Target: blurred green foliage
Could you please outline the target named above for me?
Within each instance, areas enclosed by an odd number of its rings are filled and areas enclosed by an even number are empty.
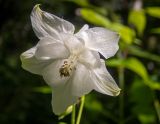
[[[49,1],[41,0],[31,1],[25,0],[21,1],[19,0],[15,1],[11,0],[1,0],[0,3],[1,8],[0,9],[0,58],[0,124],[27,124],[31,123],[46,124],[70,124],[70,114],[60,120],[52,113],[50,101],[51,99],[51,89],[48,87],[40,76],[30,74],[22,69],[19,57],[21,53],[36,44],[38,40],[35,35],[32,29],[30,19],[30,14],[32,9],[35,4],[40,3],[45,10],[53,13],[58,16],[70,21],[75,25],[77,30],[87,22],[91,27],[96,26],[101,26],[119,32],[121,36],[119,44],[120,45],[120,49],[116,57],[106,60],[107,67],[122,89],[122,92],[119,97],[114,98],[93,92],[86,97],[86,101],[81,123],[84,124],[141,124],[156,124],[160,123],[160,42],[160,0],[136,0],[132,1],[128,0],[47,0]],[[123,76],[123,82],[119,80],[119,76]],[[77,108],[80,107],[78,103]]]

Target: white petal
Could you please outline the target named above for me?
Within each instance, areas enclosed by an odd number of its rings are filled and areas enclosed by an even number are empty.
[[[93,70],[92,77],[94,81],[95,87],[94,89],[99,92],[105,94],[113,96],[115,96],[119,95],[120,91],[120,89],[117,85],[112,77],[107,70],[105,66],[104,62],[102,62],[102,66],[99,68]]]
[[[81,40],[80,40],[73,35],[68,35],[70,34],[63,33],[62,35],[61,33],[62,39],[63,40],[65,45],[70,51],[70,53],[74,54],[78,54],[79,53],[83,50],[84,46],[84,42]]]
[[[49,36],[47,35],[54,37],[58,39],[60,38],[59,33],[63,32],[66,33],[72,33],[73,35],[74,31],[74,27],[71,23],[60,18],[54,15],[41,10],[39,7],[39,5],[35,5],[35,6],[32,11],[31,16],[31,20],[33,29],[35,32],[38,38],[44,37],[45,36]]]
[[[92,67],[96,68],[94,67],[100,67],[101,63],[99,54],[98,53],[98,52],[87,49],[83,49],[85,50],[80,54],[78,61],[83,64],[89,68],[94,68]]]
[[[79,98],[80,97],[74,96],[72,95],[70,91],[70,87],[69,84],[68,84],[64,85],[65,86],[59,88],[53,89],[52,94],[52,106],[53,112],[57,115],[59,115],[65,112],[66,109],[71,105],[75,104],[76,102]]]
[[[44,60],[47,59],[61,59],[68,58],[69,54],[69,53],[68,49],[64,46],[64,44],[52,38],[47,37],[43,37],[45,38],[42,38],[39,42],[37,46],[37,49],[35,53],[36,58],[39,59],[43,60],[44,58]]]
[[[71,95],[71,90],[72,84],[70,80],[70,77],[61,77],[59,71],[59,69],[62,65],[64,60],[57,60],[55,61],[44,69],[42,74],[44,79],[48,84],[49,85],[52,87],[52,104],[53,112],[58,115],[59,114],[63,113],[67,108],[68,107],[76,102],[79,97],[75,96],[72,93]]]
[[[44,69],[43,68],[43,72],[42,75],[47,84],[54,88],[58,88],[64,85],[65,85],[65,84],[69,79],[71,77],[61,77],[60,74],[59,70],[60,68],[63,64],[65,60],[56,60],[53,62]]]
[[[90,70],[87,68],[82,64],[78,63],[76,67],[76,69],[72,77],[68,83],[71,83],[71,87],[70,89],[72,93],[72,95],[79,96],[79,97],[89,93],[89,91],[90,93],[92,89],[93,91],[94,86],[93,81],[90,75]]]
[[[80,33],[79,33],[77,37],[82,38],[85,42],[86,47],[87,47],[93,50],[100,52],[106,59],[112,56],[114,56],[117,51],[119,47],[118,45],[119,35],[115,32],[113,32],[104,28],[96,27],[95,28],[91,28]]]
[[[21,54],[20,58],[21,58],[22,63],[22,67],[26,70],[32,73],[37,74],[41,74],[43,69],[49,64],[52,62],[50,60],[44,61],[46,60],[37,60],[35,56],[35,52],[37,48],[35,47],[34,47]]]
[[[79,31],[78,33],[77,31],[77,34],[89,29],[89,27],[86,23]]]

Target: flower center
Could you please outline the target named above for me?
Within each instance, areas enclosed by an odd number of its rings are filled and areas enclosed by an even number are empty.
[[[75,67],[77,60],[78,56],[76,55],[71,55],[68,59],[64,60],[63,64],[60,68],[59,71],[61,77],[69,77],[71,74],[73,70],[73,69],[77,69]]]

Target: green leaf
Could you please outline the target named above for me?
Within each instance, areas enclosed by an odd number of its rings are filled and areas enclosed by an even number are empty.
[[[151,16],[158,18],[160,18],[160,7],[148,7],[144,10],[146,10],[146,14],[147,13]]]
[[[135,102],[139,104],[151,104],[153,100],[152,90],[150,90],[143,82],[142,84],[143,80],[142,79],[136,78],[135,78],[131,85],[131,89],[129,90],[130,96],[131,94],[130,100],[131,102]]]
[[[123,67],[128,69],[134,72],[141,77],[144,81],[144,83],[152,89],[156,90],[160,90],[160,82],[156,82],[151,80],[145,67],[142,62],[135,58],[130,58],[126,59],[112,59],[106,62],[107,65],[113,67]]]
[[[129,14],[128,21],[129,23],[134,25],[135,26],[137,30],[139,35],[142,35],[146,25],[146,18],[145,14],[143,10],[131,10]]]
[[[133,71],[144,79],[146,79],[144,80],[148,79],[148,75],[145,67],[143,64],[144,63],[141,63],[138,59],[134,58],[130,58],[126,61],[125,62],[125,66],[129,69]]]
[[[50,94],[52,91],[50,87],[48,86],[44,86],[40,87],[37,87],[33,89],[33,91],[38,92],[45,94]]]
[[[57,124],[68,124],[65,122],[60,122]]]
[[[141,49],[140,47],[135,46],[131,45],[133,46],[128,46],[128,50],[130,54],[144,58],[152,60],[160,63],[160,56],[155,55],[150,53],[146,51]]]
[[[111,23],[107,18],[94,11],[90,9],[84,8],[83,7],[80,11],[82,17],[87,21],[93,24],[106,27],[110,27]]]
[[[146,80],[145,84],[149,86],[151,89],[160,90],[160,82],[157,82],[150,79],[149,79],[147,80]]]
[[[89,7],[90,6],[90,2],[89,4],[88,0],[66,0],[64,1],[74,2],[74,3],[83,7]]]
[[[90,0],[66,0],[64,1],[71,2],[72,2],[80,6],[85,8],[89,8],[94,10],[102,14],[106,15],[107,14],[107,10],[105,8],[99,7],[96,6],[91,4],[89,1]]]
[[[148,77],[147,71],[146,70],[142,63],[137,59],[135,58],[129,58],[127,59],[114,59],[107,61],[107,65],[110,66],[114,67],[119,66],[120,67],[124,67],[128,69],[129,69],[134,72],[140,76],[144,79],[147,79]]]
[[[131,87],[129,94],[130,92],[130,97],[129,97],[131,102],[135,104],[134,105],[132,108],[132,112],[135,114],[142,124],[146,124],[155,123],[156,119],[155,110],[154,112],[154,107],[152,105],[154,99],[153,95],[153,91],[151,90],[142,83],[143,81],[139,79],[135,79],[134,82],[133,81]]]
[[[156,122],[156,118],[153,112],[151,113],[147,113],[149,114],[143,113],[144,114],[139,114],[138,117],[142,124],[148,124],[155,123]],[[145,106],[140,106],[143,107]],[[150,107],[149,105],[148,107]]]
[[[157,98],[154,102],[155,107],[158,117],[160,123],[160,104]]]
[[[134,41],[135,35],[134,29],[133,31],[131,28],[130,28],[126,26],[119,23],[111,23],[113,24],[109,27],[112,29],[120,33],[120,34],[122,41],[123,41],[128,44],[130,44]]]
[[[106,65],[112,67],[123,67],[124,69],[125,66],[124,61],[126,60],[122,59],[110,59],[106,61]]]
[[[152,30],[151,28],[151,33],[160,34],[160,28],[153,28]]]

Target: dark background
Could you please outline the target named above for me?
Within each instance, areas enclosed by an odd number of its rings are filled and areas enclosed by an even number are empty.
[[[122,63],[115,64],[111,61],[108,68],[119,85],[118,75],[119,77],[118,70],[123,67],[125,83],[125,87],[122,87],[122,95],[116,98],[93,92],[87,96],[84,112],[82,116],[82,124],[118,124],[158,124],[160,121],[160,100],[159,96],[160,74],[160,61],[159,57],[160,53],[160,31],[152,32],[151,29],[160,28],[160,16],[155,16],[146,12],[145,16],[146,18],[146,24],[142,34],[138,35],[136,27],[128,21],[130,11],[132,10],[135,1],[131,0],[88,0],[88,4],[84,4],[86,0],[77,0],[77,2],[68,2],[64,0],[0,0],[0,124],[56,124],[61,122],[70,123],[70,115],[66,116],[64,119],[60,120],[52,113],[51,104],[51,97],[50,90],[47,86],[42,77],[29,73],[21,68],[20,54],[30,48],[38,42],[38,39],[35,35],[32,29],[30,19],[30,14],[34,5],[41,4],[42,9],[65,19],[73,23],[77,30],[87,22],[90,26],[105,26],[99,22],[95,23],[84,17],[79,12],[81,8],[87,8],[98,13],[113,22],[117,19],[119,24],[122,24],[130,28],[136,33],[132,43],[128,45],[122,38],[120,41],[120,51],[115,58],[119,61],[122,57],[126,59],[133,57],[140,61],[145,68],[150,79],[155,82],[157,82],[157,87],[152,87],[153,82],[152,81],[150,86],[145,84],[146,80],[135,71]],[[144,0],[142,9],[149,7],[160,7],[160,0]],[[123,111],[124,117],[119,120],[122,114],[119,110],[120,103],[119,99],[123,97],[124,107]],[[141,53],[131,52],[129,48],[136,45],[142,49]],[[132,67],[135,66],[133,62]]]

